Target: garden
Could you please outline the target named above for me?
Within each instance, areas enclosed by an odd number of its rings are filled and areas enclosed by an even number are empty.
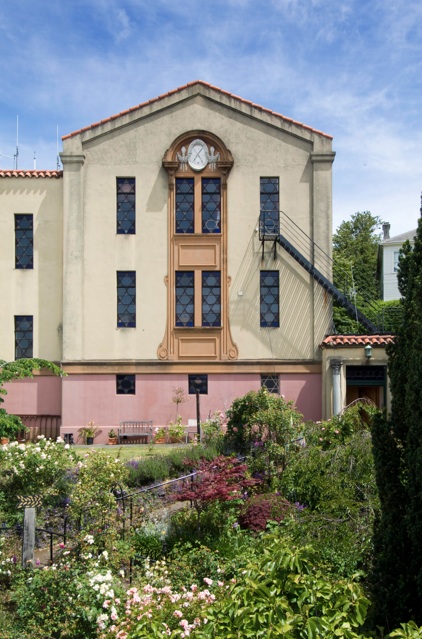
[[[164,637],[229,639],[250,637],[300,639],[342,637],[348,638],[422,637],[422,630],[411,616],[392,628],[387,617],[380,624],[374,582],[374,526],[380,517],[380,501],[377,487],[371,432],[379,413],[369,401],[359,401],[328,422],[306,423],[290,401],[262,389],[235,400],[225,415],[217,412],[202,424],[202,443],[168,445],[164,451],[154,443],[143,447],[145,455],[129,458],[128,451],[139,447],[74,447],[60,440],[53,441],[40,437],[36,443],[11,442],[0,447],[0,639],[135,639]],[[40,496],[36,512],[36,546],[33,563],[22,567],[23,508],[19,508],[19,497]]]

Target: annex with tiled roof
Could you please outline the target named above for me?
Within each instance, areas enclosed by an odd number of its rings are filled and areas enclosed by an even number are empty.
[[[372,335],[332,335],[325,338],[321,344],[321,348],[352,347],[363,347],[367,345],[376,347],[378,346],[383,348],[394,341],[394,335],[390,334],[376,334]]]
[[[188,90],[196,87],[199,93],[202,90],[209,90],[224,98],[228,98],[233,102],[237,103],[238,107],[250,107],[251,110],[257,113],[266,114],[277,118],[286,124],[298,127],[309,132],[326,138],[332,141],[332,136],[311,127],[305,124],[287,117],[283,115],[231,93],[211,84],[201,80],[197,80],[160,95],[145,102],[139,104],[126,110],[73,132],[62,137],[62,140],[65,140],[112,122],[119,118],[135,113],[137,111],[157,103],[175,95],[182,94]]]
[[[51,170],[0,170],[0,178],[49,178],[57,179],[63,177],[63,171]]]

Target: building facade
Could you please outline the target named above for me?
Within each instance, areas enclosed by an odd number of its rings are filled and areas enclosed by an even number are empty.
[[[228,409],[233,399],[264,385],[294,401],[306,419],[317,420],[329,415],[322,344],[332,325],[331,296],[275,240],[284,222],[279,213],[329,257],[332,251],[332,137],[205,83],[198,81],[63,137],[62,171],[0,171],[0,296],[4,302],[0,309],[0,358],[8,361],[29,355],[60,362],[67,374],[62,380],[44,374],[9,386],[5,407],[11,412],[26,416],[58,415],[62,433],[74,433],[91,420],[103,430],[102,438],[122,420],[151,420],[158,427],[175,418],[174,389],[182,388],[188,400],[178,406],[184,422],[194,424],[196,391],[200,392],[202,420],[215,411]],[[329,262],[323,276],[331,278]]]
[[[384,301],[399,300],[401,296],[398,287],[398,282],[397,277],[399,256],[400,250],[405,241],[409,241],[413,246],[416,233],[416,229],[393,237],[389,236],[390,224],[384,222],[383,227],[383,239],[380,243],[378,251],[378,274],[381,284],[381,296]]]

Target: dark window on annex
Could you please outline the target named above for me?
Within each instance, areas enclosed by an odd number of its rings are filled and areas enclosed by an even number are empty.
[[[33,214],[15,214],[15,269],[33,269]]]
[[[136,379],[134,374],[116,374],[116,393],[126,395],[136,395]]]
[[[33,316],[24,316],[20,315],[15,317],[15,359],[26,358],[33,358]]]

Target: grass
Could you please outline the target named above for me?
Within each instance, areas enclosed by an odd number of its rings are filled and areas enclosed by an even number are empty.
[[[109,455],[113,457],[119,456],[122,460],[126,460],[137,459],[145,457],[151,457],[159,455],[166,455],[175,450],[186,447],[185,445],[175,444],[163,444],[150,446],[145,444],[131,444],[120,446],[96,445],[95,444],[91,446],[81,445],[76,445],[72,447],[79,456],[82,457],[93,449],[100,449],[104,451]]]

